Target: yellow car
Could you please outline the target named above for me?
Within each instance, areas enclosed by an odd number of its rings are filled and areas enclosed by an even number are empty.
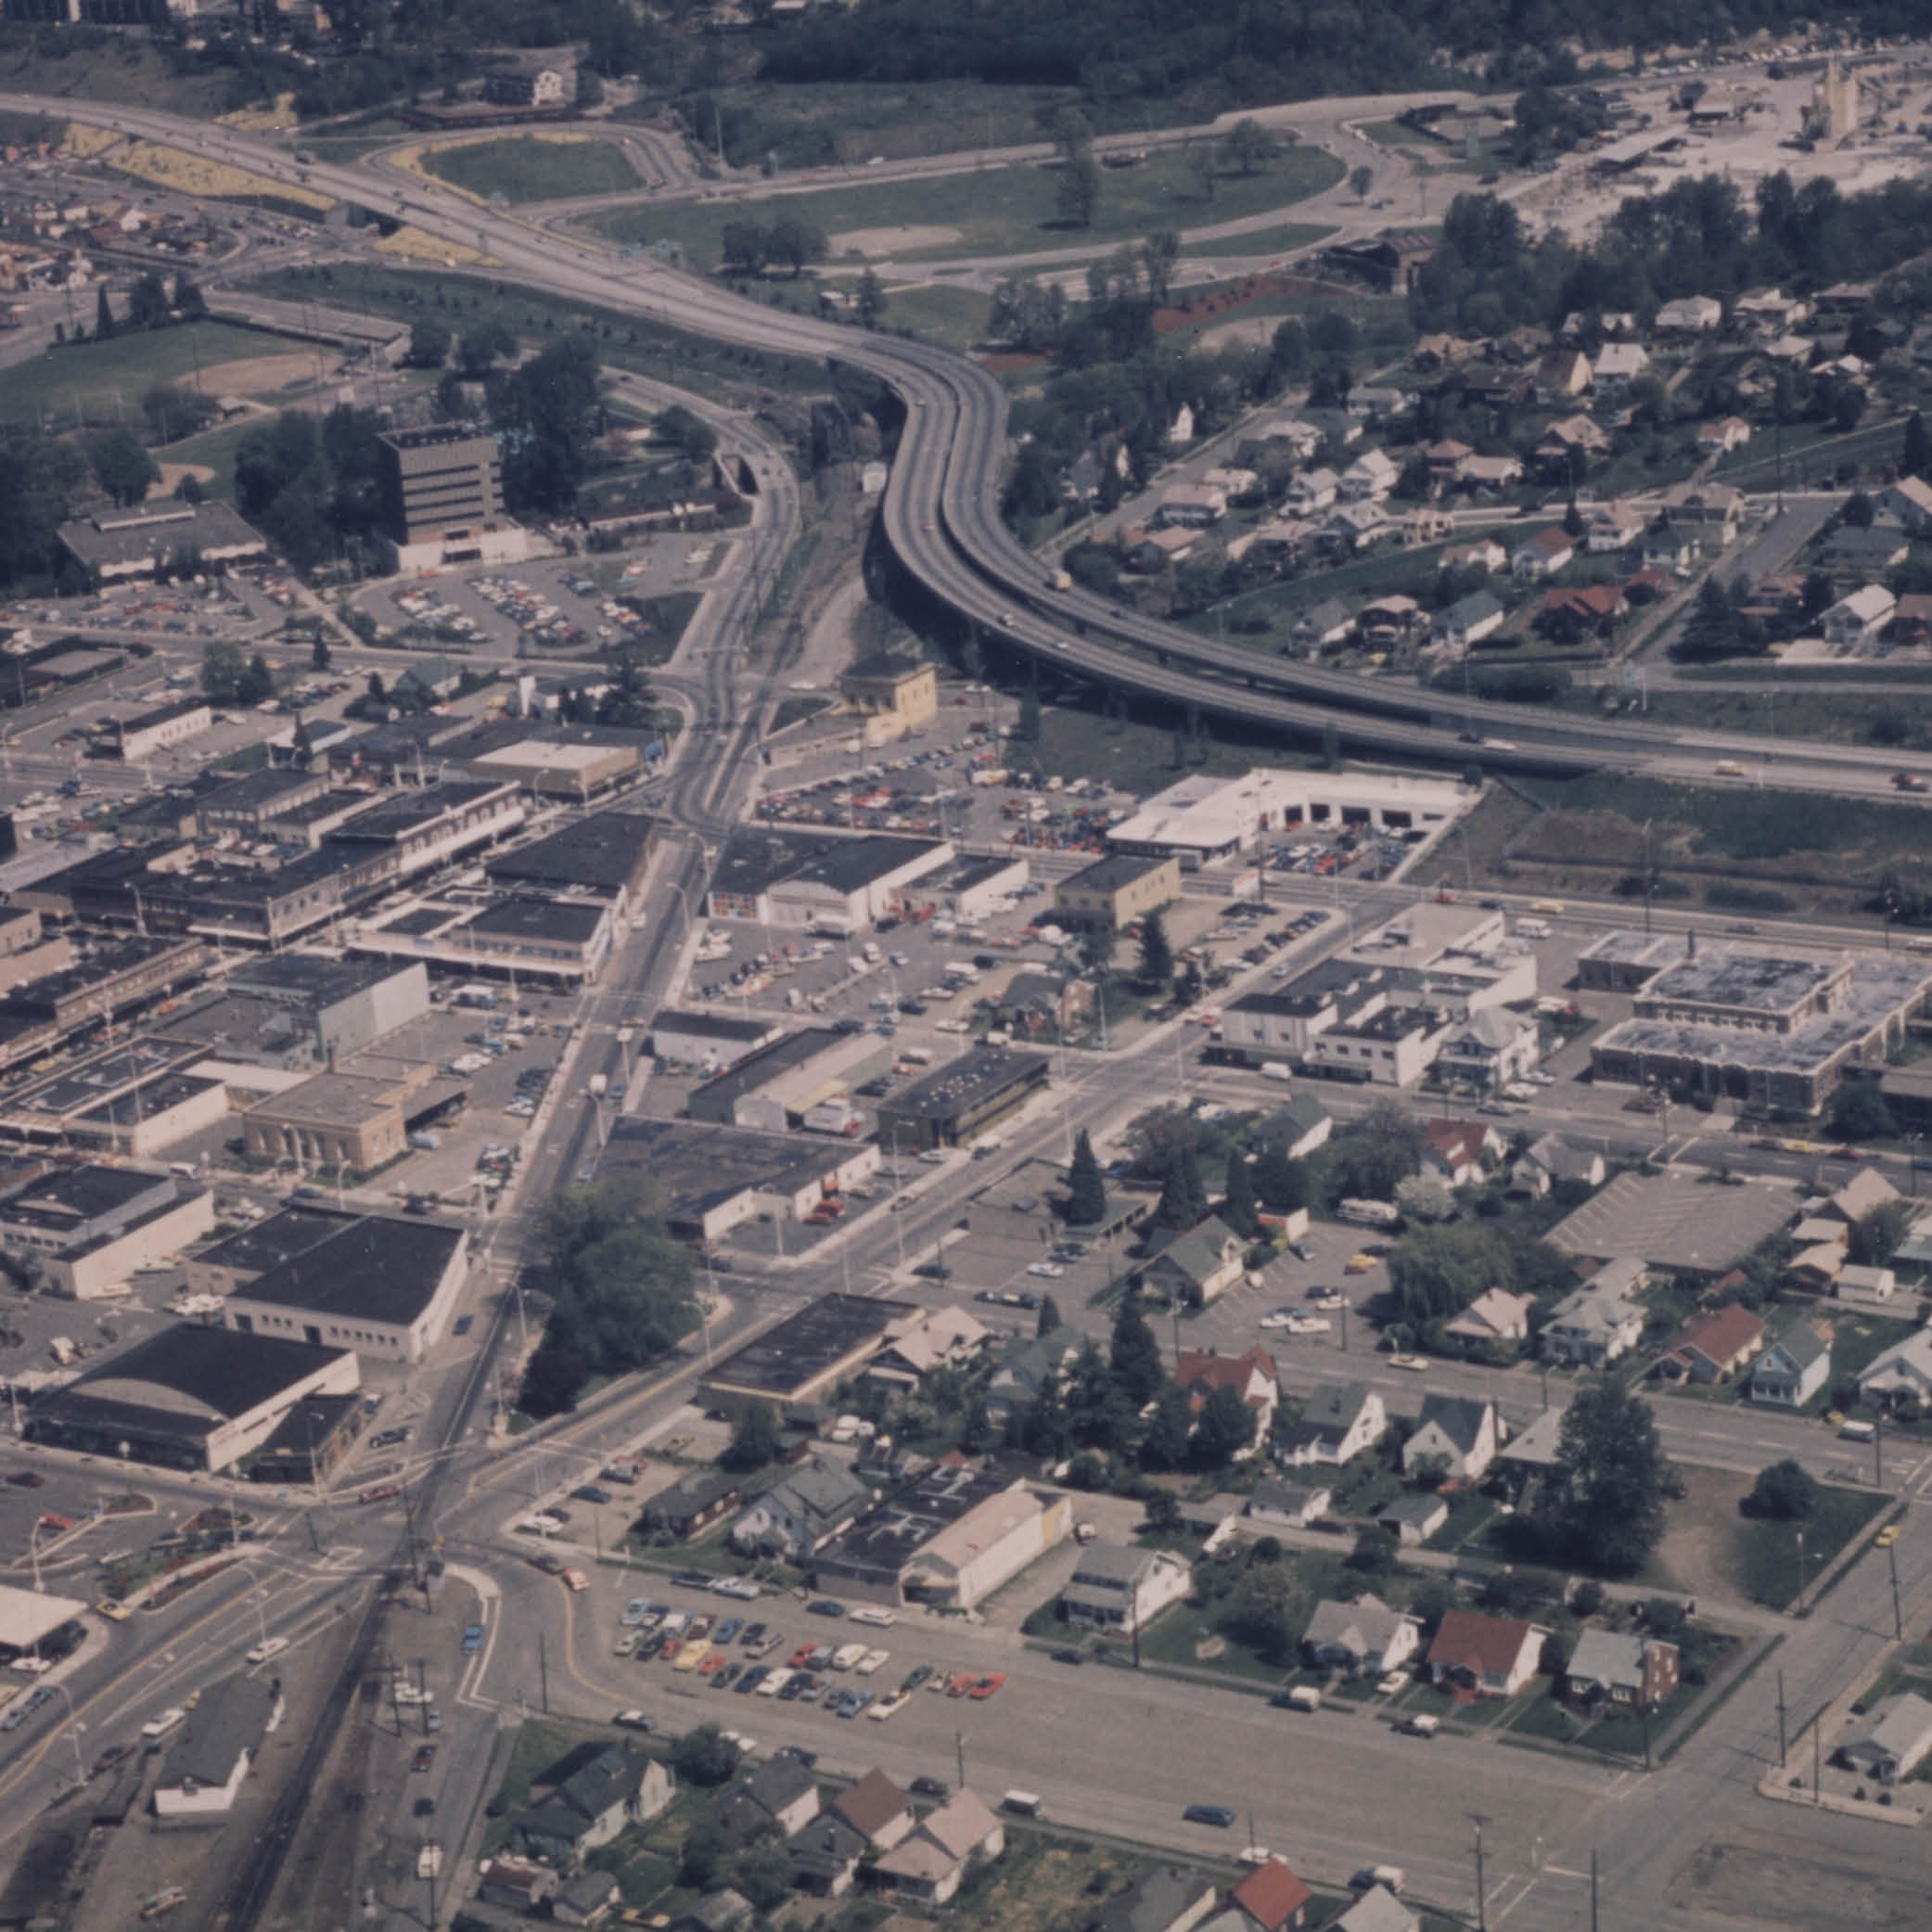
[[[1900,1525],[1890,1524],[1882,1529],[1874,1538],[1874,1547],[1881,1549],[1888,1549],[1896,1541],[1900,1532]]]
[[[673,1663],[673,1670],[680,1672],[693,1672],[713,1647],[710,1639],[706,1637],[688,1640],[681,1648]]]
[[[1827,1411],[1823,1419],[1826,1426],[1835,1427],[1842,1424],[1846,1419],[1843,1413],[1836,1410]]]
[[[96,1605],[96,1614],[109,1620],[116,1622],[126,1620],[133,1615],[132,1610],[126,1604],[111,1599],[104,1599]]]
[[[1375,1265],[1375,1258],[1364,1252],[1357,1252],[1349,1258],[1344,1268],[1344,1273],[1351,1275],[1359,1275],[1371,1271]]]

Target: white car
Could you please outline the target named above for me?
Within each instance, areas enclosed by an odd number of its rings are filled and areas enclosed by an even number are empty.
[[[1325,1317],[1295,1311],[1283,1311],[1276,1316],[1266,1319],[1261,1325],[1285,1331],[1290,1335],[1311,1335],[1329,1332],[1333,1324]]]
[[[970,1030],[968,1023],[956,1018],[941,1019],[935,1023],[935,1030],[948,1034],[964,1035]]]
[[[1340,1291],[1331,1288],[1311,1290],[1308,1298],[1309,1306],[1313,1309],[1333,1311],[1340,1309],[1347,1305],[1345,1297]]]
[[[884,1721],[889,1719],[910,1700],[910,1694],[902,1690],[870,1706],[865,1713],[868,1719],[876,1721]]]
[[[870,1676],[879,1670],[889,1660],[890,1653],[885,1649],[869,1649],[854,1668],[858,1674]]]
[[[1062,1279],[1066,1271],[1062,1265],[1048,1260],[1030,1264],[1025,1272],[1030,1276],[1051,1280]]]
[[[246,1652],[246,1660],[252,1665],[258,1665],[271,1660],[288,1648],[288,1640],[285,1637],[276,1636],[269,1638]]]

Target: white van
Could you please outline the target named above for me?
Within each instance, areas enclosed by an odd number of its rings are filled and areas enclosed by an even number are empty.
[[[1001,1803],[1002,1809],[1009,1813],[1029,1817],[1040,1817],[1043,1809],[1043,1800],[1039,1795],[1014,1788],[1004,1794]]]
[[[1515,932],[1520,936],[1541,939],[1549,937],[1551,929],[1546,920],[1538,917],[1519,916],[1515,923]]]
[[[1262,1063],[1260,1071],[1262,1077],[1286,1083],[1292,1080],[1292,1068],[1286,1063],[1275,1061]]]
[[[1287,1707],[1301,1711],[1310,1712],[1321,1709],[1323,1700],[1320,1690],[1311,1685],[1298,1685],[1289,1690],[1286,1700]]]

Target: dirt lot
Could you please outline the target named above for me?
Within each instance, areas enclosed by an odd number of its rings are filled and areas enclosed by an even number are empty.
[[[183,384],[208,395],[255,395],[275,391],[318,374],[318,357],[314,352],[243,358],[202,370]]]
[[[854,254],[869,257],[884,257],[902,251],[943,246],[959,240],[962,233],[953,226],[904,224],[839,232],[829,238],[829,251],[833,258]]]
[[[1740,1473],[1689,1465],[1679,1465],[1687,1495],[1670,1508],[1665,1534],[1652,1563],[1657,1579],[1697,1599],[1701,1609],[1741,1606],[1744,1602],[1732,1575],[1733,1550],[1740,1522],[1739,1502],[1751,1487],[1751,1478]]]
[[[1672,1883],[1668,1897],[1679,1908],[1719,1913],[1726,1919],[1799,1932],[1901,1932],[1925,1925],[1926,1908],[1923,1887],[1875,1874],[1849,1860],[1841,1862],[1802,1858],[1790,1851],[1787,1839],[1772,1836],[1741,1835],[1738,1841],[1708,1841]]]

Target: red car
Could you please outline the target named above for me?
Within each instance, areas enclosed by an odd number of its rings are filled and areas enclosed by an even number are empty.
[[[787,1661],[787,1668],[795,1670],[806,1669],[817,1646],[808,1643],[798,1647]]]
[[[416,1772],[428,1772],[433,1766],[437,1753],[437,1746],[431,1742],[420,1746],[415,1753],[412,1768]]]
[[[401,1493],[400,1487],[394,1484],[380,1484],[362,1491],[356,1499],[359,1504],[370,1504],[390,1499]]]
[[[697,1667],[697,1674],[703,1677],[710,1677],[722,1669],[727,1661],[727,1654],[722,1651],[713,1650],[701,1660]]]
[[[947,1690],[947,1695],[954,1699],[966,1696],[976,1688],[979,1680],[973,1673],[963,1673],[953,1678]]]
[[[40,1516],[38,1527],[43,1530],[54,1533],[63,1532],[73,1528],[72,1519],[54,1512],[45,1512]]]
[[[23,1469],[9,1474],[6,1479],[9,1484],[23,1488],[35,1489],[44,1486],[45,1478],[36,1470]]]
[[[1003,1687],[1006,1680],[1004,1673],[993,1673],[979,1680],[969,1692],[970,1697],[977,1701],[983,1701],[990,1698]]]

